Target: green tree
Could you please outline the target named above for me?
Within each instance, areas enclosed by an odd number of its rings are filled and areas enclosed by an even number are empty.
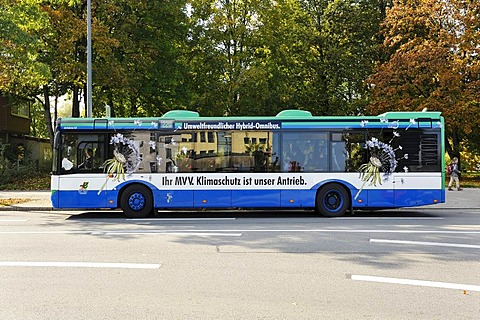
[[[96,112],[102,112],[104,105],[109,104],[116,115],[121,116],[144,115],[159,115],[168,110],[186,104],[186,98],[183,81],[185,77],[184,44],[186,37],[186,27],[185,0],[163,1],[113,0],[100,2],[95,9],[95,19],[105,35],[103,39],[96,39],[94,62],[94,102],[103,108]]]
[[[237,115],[242,113],[241,103],[245,100],[250,100],[244,90],[244,83],[249,81],[250,77],[255,72],[250,72],[253,55],[255,49],[253,41],[259,27],[258,12],[263,2],[270,2],[258,0],[191,0],[189,15],[189,53],[187,57],[189,65],[189,77],[188,82],[192,95],[192,100],[189,106],[204,115],[213,114],[220,114]]]
[[[268,7],[259,14],[262,24],[257,42],[257,46],[255,54],[255,67],[266,75],[264,81],[265,93],[259,93],[264,97],[263,108],[266,114],[275,114],[285,108],[311,110],[316,108],[308,100],[312,86],[315,81],[315,76],[311,66],[315,65],[317,54],[313,44],[318,33],[309,14],[301,5],[299,1],[286,0],[279,1]],[[323,94],[317,92],[315,96]]]
[[[365,83],[366,78],[372,73],[376,61],[380,59],[378,48],[382,40],[378,36],[381,23],[384,19],[385,9],[388,3],[384,1],[372,0],[330,0],[324,11],[320,23],[316,28],[320,30],[316,46],[319,53],[318,59],[323,68],[323,73],[319,72],[318,82],[320,86],[314,90],[324,88],[327,94],[323,114],[361,114],[365,112],[365,108],[368,102],[369,95]]]
[[[182,105],[186,97],[181,93],[183,84],[183,55],[185,35],[185,0],[163,1],[112,0],[96,2],[92,0],[93,86],[93,115],[102,115],[105,104],[110,104],[118,116],[143,115],[156,115],[175,105]],[[57,114],[56,103],[59,97],[68,93],[72,98],[72,117],[79,117],[81,100],[85,101],[86,81],[86,0],[58,0],[52,1],[30,0],[1,0],[0,26],[2,30],[0,60],[0,91],[7,93],[36,98],[43,106],[50,137],[53,136],[52,124]],[[51,105],[51,96],[55,104]]]
[[[31,104],[30,109],[31,124],[30,125],[30,135],[35,137],[44,138],[50,138],[49,135],[48,128],[45,121],[45,112],[42,104],[36,102]]]
[[[377,58],[380,39],[377,35],[387,2],[376,0],[338,0],[334,1],[314,0],[247,1],[243,0],[216,1],[212,0],[192,0],[190,55],[192,102],[192,107],[219,114],[273,114],[285,108],[298,108],[310,110],[317,114],[357,114],[363,112],[368,96],[364,81],[371,72]]]
[[[92,3],[93,77],[93,115],[102,115],[106,104],[111,106],[115,116],[158,115],[170,109],[184,107],[196,110],[205,115],[275,114],[282,109],[291,108],[307,109],[317,114],[360,114],[367,100],[364,82],[378,56],[377,51],[379,22],[385,13],[386,1],[374,0],[190,0],[161,1],[157,0],[106,0]],[[33,66],[42,66],[34,73],[38,80],[16,83],[29,97],[33,96],[43,103],[47,123],[51,124],[57,113],[55,103],[51,107],[50,102],[67,93],[72,96],[72,116],[80,116],[80,103],[84,98],[86,83],[86,1],[78,0],[43,1],[39,0],[0,0],[13,5],[9,10],[18,14],[8,16],[14,27],[22,26],[18,19],[24,15],[33,21],[43,21],[44,25],[26,28],[32,48],[27,55],[18,47],[14,53],[21,56]],[[4,87],[13,90],[15,83],[11,73],[3,72]],[[22,70],[22,65],[10,60],[16,70]],[[37,13],[43,20],[29,13],[25,6]]]
[[[51,76],[49,66],[41,61],[41,52],[46,49],[39,35],[44,34],[49,32],[48,16],[32,1],[10,0],[0,0],[0,92],[5,94],[22,95],[27,91],[35,91],[41,85]]]
[[[24,98],[33,98],[41,94],[41,87],[47,83],[52,76],[51,68],[43,59],[43,55],[48,49],[43,39],[43,35],[48,35],[52,30],[48,17],[38,4],[39,1],[11,0],[12,1],[2,0],[0,3],[0,93],[8,95],[18,96]],[[50,111],[47,107],[48,115],[45,121],[49,126],[50,137],[54,136],[50,119]]]

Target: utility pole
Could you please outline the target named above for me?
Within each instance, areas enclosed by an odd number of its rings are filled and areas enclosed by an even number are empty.
[[[92,50],[91,27],[91,0],[87,0],[87,89],[86,111],[86,116],[91,119],[92,116]]]

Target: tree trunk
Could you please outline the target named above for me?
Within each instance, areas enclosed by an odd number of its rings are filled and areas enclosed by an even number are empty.
[[[451,159],[455,158],[454,157],[458,158],[459,162],[458,163],[459,168],[461,168],[460,144],[460,140],[457,133],[455,132],[454,132],[450,134],[446,133],[445,138],[445,143],[446,151]],[[450,138],[452,142],[451,144],[449,138]]]
[[[49,98],[50,98],[48,86],[46,84],[43,88],[44,100],[42,104],[43,104],[44,112],[45,119],[50,140],[50,144],[53,150],[54,136],[54,132],[52,123],[52,119],[50,109],[50,102]]]
[[[109,95],[108,101],[109,99],[110,113],[111,117],[114,118],[116,113],[115,112],[114,104],[113,100],[113,96],[114,95],[110,94]]]
[[[79,104],[80,106],[79,99],[79,89],[77,85],[74,85],[73,88],[73,92],[72,111],[72,117],[80,118],[80,109]]]
[[[56,94],[55,92],[56,100],[54,111],[54,115],[55,123],[58,118],[58,103],[57,105],[59,95],[60,95],[58,82],[55,81],[55,88]]]

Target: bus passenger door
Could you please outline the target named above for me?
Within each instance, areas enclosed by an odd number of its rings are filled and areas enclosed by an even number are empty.
[[[59,208],[107,208],[105,191],[100,192],[106,181],[106,176],[103,172],[102,164],[104,163],[105,151],[105,134],[87,133],[72,132],[63,134],[62,139],[61,153],[58,166],[60,166],[58,180],[58,194],[57,199]]]

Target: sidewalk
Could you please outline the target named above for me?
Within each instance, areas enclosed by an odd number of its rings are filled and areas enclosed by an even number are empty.
[[[53,210],[50,199],[51,194],[50,190],[45,190],[41,191],[0,191],[0,199],[27,199],[28,201],[8,206],[4,206],[0,205],[0,211],[7,211],[17,210],[38,211]],[[446,201],[447,202],[427,207],[432,208],[443,208],[456,209],[460,208],[465,209],[476,209],[480,208],[480,188],[467,188],[460,191],[446,191]]]
[[[17,210],[30,211],[38,211],[53,210],[50,198],[51,194],[51,190],[43,190],[39,191],[0,191],[0,199],[17,199],[28,200],[25,202],[19,203],[6,206],[0,205],[0,211],[13,211]]]

